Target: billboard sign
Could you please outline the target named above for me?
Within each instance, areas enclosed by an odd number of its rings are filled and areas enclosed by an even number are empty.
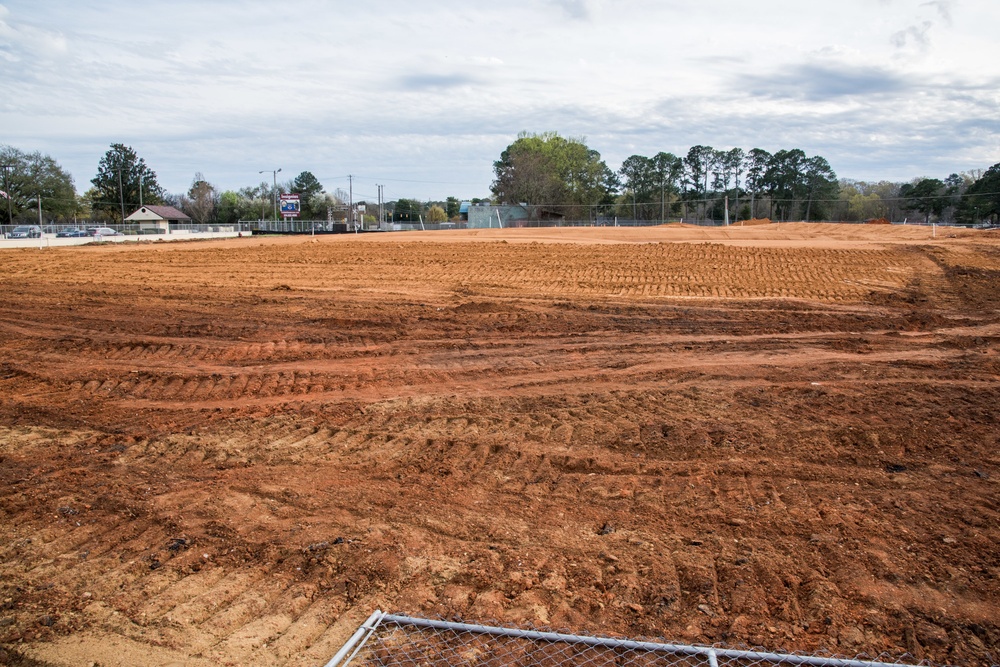
[[[300,213],[300,198],[299,194],[280,194],[280,212],[282,216],[286,218],[299,217]]]

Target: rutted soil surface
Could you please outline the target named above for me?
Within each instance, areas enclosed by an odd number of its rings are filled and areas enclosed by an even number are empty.
[[[932,237],[921,228],[774,225],[732,230],[527,230],[383,235],[6,251],[0,266],[0,663],[71,665],[322,665],[374,608],[482,622],[527,623],[577,631],[845,654],[888,652],[953,664],[988,665],[1000,659],[1000,238],[984,232]]]

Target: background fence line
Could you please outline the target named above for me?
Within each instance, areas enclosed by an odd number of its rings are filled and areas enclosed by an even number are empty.
[[[170,234],[196,234],[200,233],[243,232],[283,234],[321,234],[390,231],[434,231],[490,228],[479,225],[471,226],[465,222],[424,223],[414,222],[399,222],[367,223],[356,228],[341,222],[329,222],[325,220],[286,220],[280,221],[258,220],[242,220],[232,224],[210,224],[188,223],[170,225]],[[704,227],[726,227],[724,220],[705,219],[701,220],[671,219],[667,221],[617,218],[585,220],[520,220],[504,223],[504,229],[530,228],[587,227],[655,227],[660,225],[681,223]],[[153,238],[166,235],[160,230],[141,230],[136,223],[110,223],[100,225],[111,228],[127,236],[139,236]],[[96,225],[90,223],[43,224],[42,229],[43,237],[52,238],[59,232],[69,228],[86,229]],[[895,225],[977,228],[986,227],[965,224],[915,221],[889,223]],[[832,220],[820,221],[811,221],[806,224],[834,224],[861,225],[869,223]],[[0,239],[5,238],[17,225],[0,225]],[[741,227],[741,222],[730,222],[729,227]],[[790,224],[785,222],[771,221],[777,224]]]

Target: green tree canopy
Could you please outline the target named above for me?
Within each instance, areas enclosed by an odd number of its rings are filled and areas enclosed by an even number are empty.
[[[754,148],[747,153],[745,159],[745,186],[751,197],[750,210],[750,218],[756,217],[755,202],[763,193],[765,183],[764,178],[771,155],[768,151],[758,148]]]
[[[807,199],[804,220],[826,219],[828,212],[828,203],[837,198],[839,187],[835,173],[826,159],[820,156],[814,156],[806,160],[804,169],[802,187],[805,191]]]
[[[904,207],[898,193],[902,184],[886,181],[873,182],[842,178],[840,182],[839,199],[837,211],[840,220],[862,221],[880,218],[891,220],[902,220]]]
[[[434,223],[442,223],[448,220],[447,214],[444,208],[437,204],[434,204],[427,209],[427,222]]]
[[[632,218],[637,220],[639,216],[637,208],[640,202],[645,203],[650,200],[652,192],[657,180],[654,171],[654,163],[650,158],[636,154],[630,156],[624,160],[618,172],[627,197],[630,201]]]
[[[302,219],[317,219],[327,217],[322,195],[324,188],[315,176],[310,171],[303,171],[293,180],[290,186],[290,191],[300,195],[300,210]]]
[[[683,161],[684,169],[685,188],[691,199],[696,199],[703,195],[707,192],[708,177],[711,170],[715,151],[710,146],[697,145],[690,148]]]
[[[906,184],[901,187],[900,194],[909,208],[917,211],[924,215],[925,223],[929,223],[931,214],[940,217],[944,209],[949,204],[949,199],[945,183],[939,179],[933,178],[923,178],[914,183]]]
[[[687,154],[683,159],[684,173],[684,183],[686,199],[693,202],[702,201],[702,215],[706,215],[707,211],[709,178],[718,161],[718,153],[711,146],[697,145],[690,148]]]
[[[72,178],[54,159],[39,152],[26,153],[8,145],[0,145],[0,189],[7,193],[9,199],[0,195],[0,220],[11,225],[22,212],[36,208],[40,197],[43,214],[47,213],[51,217],[62,218],[71,217],[79,206]]]
[[[841,218],[845,220],[864,221],[888,216],[888,207],[879,194],[875,192],[867,191],[867,184],[845,179],[840,182],[839,197],[841,208]]]
[[[93,211],[102,211],[114,218],[122,218],[122,208],[126,217],[141,204],[161,204],[166,193],[157,181],[156,175],[135,152],[132,147],[117,143],[112,145],[100,161],[97,174],[91,181],[94,187],[96,198],[90,203]]]
[[[621,185],[625,191],[621,200],[624,215],[630,215],[634,218],[665,220],[669,213],[671,204],[677,197],[679,183],[684,171],[684,162],[672,153],[660,152],[651,157],[635,155],[626,158],[618,172]]]
[[[797,200],[803,193],[804,175],[804,166],[807,158],[805,153],[799,149],[787,150],[783,149],[776,152],[770,157],[764,177],[765,186],[774,206],[776,207],[779,219],[788,220],[793,213]]]
[[[659,190],[659,197],[661,212],[661,220],[665,220],[669,212],[668,206],[679,195],[679,183],[683,173],[683,162],[681,158],[671,153],[661,151],[651,158],[653,170],[652,174],[654,181],[653,185]]]
[[[392,217],[393,221],[412,222],[418,222],[423,209],[422,203],[416,200],[401,198],[394,203]]]
[[[615,175],[602,160],[598,152],[589,148],[582,140],[562,137],[553,131],[535,135],[523,131],[501,154],[500,159],[494,163],[495,180],[491,189],[497,201],[503,204],[524,204],[562,207],[564,213],[570,214],[569,207],[609,203],[618,186]]]
[[[244,218],[243,211],[248,209],[239,193],[231,190],[227,190],[219,194],[217,209],[217,218],[221,224],[233,224]],[[245,217],[249,219],[250,215]]]
[[[961,217],[965,221],[978,223],[985,219],[991,218],[995,223],[1000,217],[1000,162],[992,166],[978,179],[967,188],[961,211]]]
[[[746,168],[746,155],[742,148],[734,148],[721,153],[719,161],[721,175],[720,180],[724,186],[724,190],[726,194],[733,193],[734,197],[733,205],[735,209],[737,217],[739,216],[739,203],[741,191],[741,179]],[[732,179],[733,188],[731,192],[729,186],[730,178]]]

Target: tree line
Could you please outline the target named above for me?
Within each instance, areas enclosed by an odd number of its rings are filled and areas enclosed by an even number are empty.
[[[565,138],[553,132],[538,134],[523,132],[502,153],[494,165],[493,199],[495,203],[527,205],[532,216],[581,220],[612,216],[647,221],[748,219],[866,221],[876,219],[934,221],[968,223],[999,219],[1000,205],[1000,162],[985,172],[953,174],[944,179],[920,178],[907,183],[873,182],[839,179],[824,156],[809,156],[800,149],[781,149],[772,153],[761,148],[720,150],[704,145],[693,146],[682,157],[669,152],[628,156],[617,171],[612,171],[601,158],[580,139]]]
[[[304,171],[288,181],[265,181],[233,190],[220,190],[200,173],[195,174],[187,191],[180,193],[169,193],[159,185],[156,174],[131,146],[115,143],[101,158],[90,188],[78,196],[71,176],[52,158],[37,152],[27,153],[10,146],[0,146],[0,165],[4,166],[0,185],[0,224],[37,221],[37,205],[40,200],[44,219],[53,222],[69,222],[79,219],[97,222],[120,222],[142,205],[164,205],[173,206],[190,217],[195,223],[229,225],[241,220],[263,220],[275,217],[276,200],[281,194],[296,193],[300,198],[300,219],[346,221],[350,204],[348,193],[338,188],[329,193],[313,173]],[[439,202],[426,202],[404,198],[384,203],[385,220],[403,222],[441,222],[458,219],[461,201],[454,196]],[[361,200],[353,203],[367,210],[357,218],[359,222],[376,222],[374,203]]]
[[[527,205],[533,216],[577,220],[616,217],[646,221],[747,219],[864,221],[876,219],[972,223],[985,221],[1000,222],[1000,162],[984,171],[951,174],[945,178],[918,178],[906,183],[839,179],[826,159],[795,149],[782,149],[772,153],[760,148],[719,150],[705,145],[692,146],[682,157],[669,152],[630,156],[614,171],[582,139],[566,138],[554,132],[535,134],[521,132],[495,162],[491,196],[471,203]],[[174,206],[201,224],[232,224],[238,221],[274,218],[274,200],[282,193],[298,193],[302,220],[347,220],[349,195],[338,188],[329,193],[309,170],[286,182],[265,182],[222,192],[198,172],[186,193],[168,193],[159,185],[156,174],[130,146],[116,143],[104,154],[86,192],[78,196],[72,178],[52,157],[0,144],[0,222],[7,224],[36,221],[40,208],[44,219],[61,223],[78,219],[117,222],[143,204]],[[384,204],[385,219],[398,222],[441,222],[458,219],[461,200],[451,196],[437,203],[402,198]],[[375,222],[375,208],[368,202],[363,221]]]

